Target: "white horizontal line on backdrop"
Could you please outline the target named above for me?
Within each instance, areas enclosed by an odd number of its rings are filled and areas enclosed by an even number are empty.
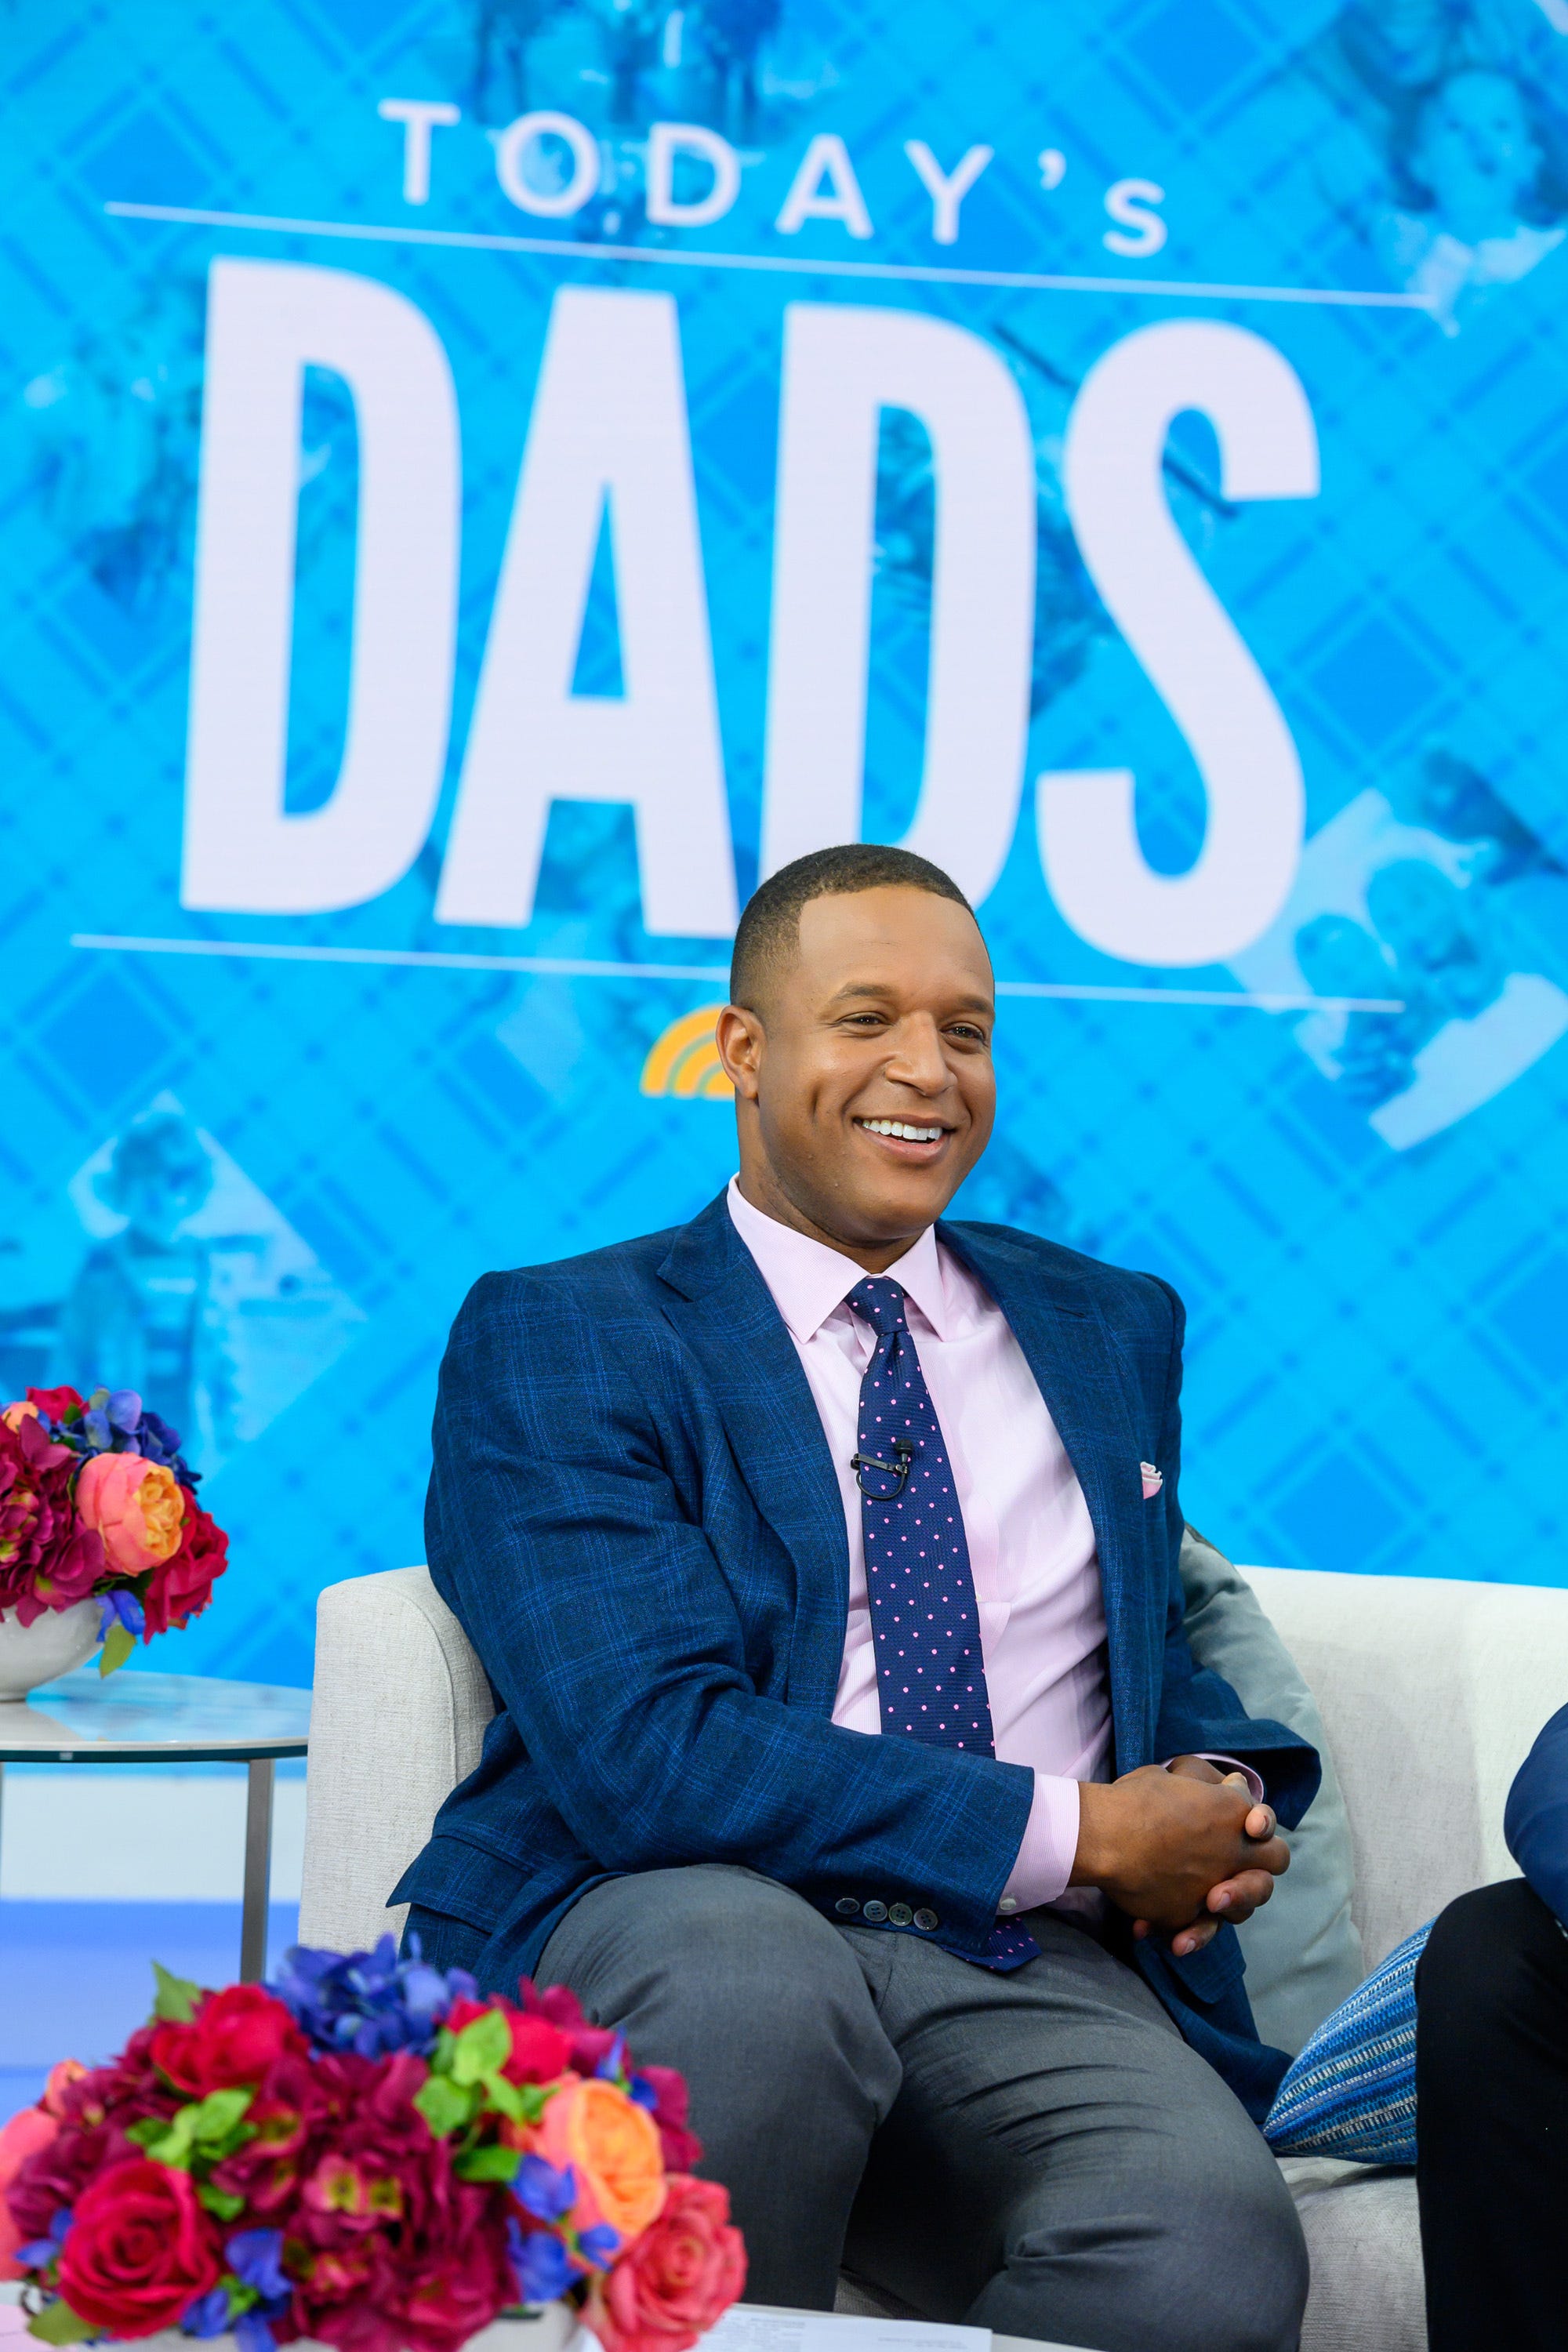
[[[512,971],[541,976],[728,982],[729,967],[626,962],[447,951],[78,933],[68,942],[75,950],[468,971]],[[1401,1000],[1321,996],[1312,994],[1004,981],[995,983],[999,997],[1291,1011],[1398,1013],[1405,1009]]]
[[[1196,299],[1430,311],[1434,301],[1424,294],[1386,290],[1288,287],[969,269],[947,266],[651,247],[369,223],[347,223],[110,200],[103,211],[114,217],[190,226],[525,255],[547,258],[633,262],[659,267],[710,268],[826,278],[953,285],[1006,290]]]

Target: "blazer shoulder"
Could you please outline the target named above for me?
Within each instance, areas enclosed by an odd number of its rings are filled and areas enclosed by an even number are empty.
[[[1147,1324],[1151,1318],[1169,1328],[1173,1318],[1178,1329],[1184,1318],[1182,1303],[1173,1287],[1160,1276],[1116,1265],[1021,1229],[968,1221],[942,1225],[940,1236],[973,1263],[984,1278],[989,1268],[1013,1280],[1033,1281],[1050,1293],[1058,1305],[1087,1313],[1098,1313],[1112,1322]]]
[[[673,1228],[564,1259],[486,1273],[472,1284],[453,1323],[453,1339],[497,1327],[566,1329],[589,1325],[660,1324],[659,1304],[664,1292],[657,1275],[679,1228]]]

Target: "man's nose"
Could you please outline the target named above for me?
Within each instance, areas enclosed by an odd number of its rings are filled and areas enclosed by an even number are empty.
[[[936,1024],[929,1018],[900,1024],[896,1038],[896,1050],[885,1066],[888,1077],[910,1085],[923,1094],[935,1095],[945,1091],[951,1082],[951,1074],[942,1049],[942,1041]]]

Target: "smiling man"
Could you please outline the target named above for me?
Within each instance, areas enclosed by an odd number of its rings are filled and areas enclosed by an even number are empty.
[[[1300,2326],[1307,2260],[1289,2195],[1256,2127],[1286,2062],[1256,2037],[1233,1926],[1267,1897],[1319,1775],[1313,1752],[1193,1664],[1182,1630],[1178,1486],[1182,1307],[1167,1286],[1010,1229],[938,1221],[991,1134],[994,978],[975,918],[950,878],[908,852],[856,845],[806,856],[764,882],[743,913],[717,1042],[736,1091],[740,1174],[691,1224],[572,1261],[483,1278],[458,1316],[442,1373],[427,1526],[431,1573],[479,1650],[500,1704],[483,1754],[398,1890],[427,1956],[511,1993],[521,1970],[574,1988],[595,2020],[625,2028],[638,2058],[683,2069],[709,2174],[727,2184],[748,2244],[752,2301],[831,2308],[840,2265],[921,2314],[1110,2352],[1291,2352]]]

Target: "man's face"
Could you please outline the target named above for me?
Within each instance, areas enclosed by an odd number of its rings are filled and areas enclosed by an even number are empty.
[[[801,913],[798,955],[773,978],[762,1020],[729,1009],[720,1023],[720,1041],[740,1099],[742,1189],[757,1204],[857,1254],[889,1246],[888,1262],[939,1216],[990,1138],[995,1105],[993,1062],[994,987],[987,952],[972,915],[954,902],[902,886],[813,899]]]

